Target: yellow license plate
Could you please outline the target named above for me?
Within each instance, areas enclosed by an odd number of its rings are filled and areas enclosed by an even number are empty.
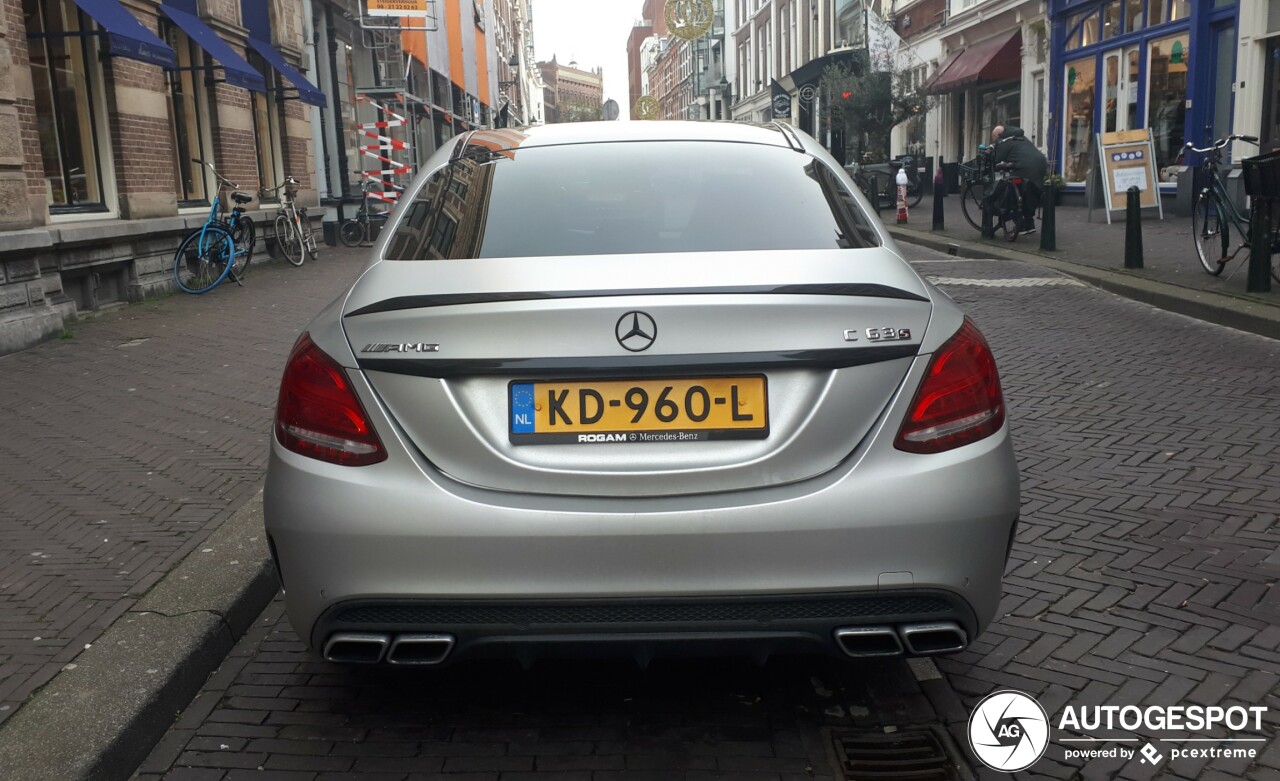
[[[510,440],[517,444],[574,444],[670,442],[690,442],[723,439],[765,438],[768,434],[767,384],[764,376],[586,381],[513,382],[509,384]]]

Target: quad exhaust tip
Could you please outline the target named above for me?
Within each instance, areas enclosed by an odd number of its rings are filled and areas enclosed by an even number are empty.
[[[835,632],[835,638],[839,647],[847,656],[855,658],[868,658],[902,656],[923,656],[952,653],[963,650],[968,644],[966,632],[955,622],[946,621],[892,626],[860,626],[839,628]]]
[[[903,652],[903,644],[892,626],[860,626],[837,629],[835,633],[836,641],[843,652],[850,657],[863,658],[901,656]]]
[[[387,654],[387,661],[393,665],[431,665],[438,664],[444,660],[453,648],[454,640],[453,635],[441,634],[405,634],[395,637]]]
[[[442,663],[452,650],[455,642],[453,635],[443,634],[403,634],[393,637],[387,634],[346,632],[333,634],[324,645],[323,657],[330,662],[349,664],[374,664],[385,662],[394,665],[432,665]]]
[[[383,634],[353,633],[338,633],[331,636],[325,645],[323,655],[326,660],[338,663],[375,664],[381,661],[390,641],[389,635]]]
[[[902,640],[909,655],[920,656],[951,653],[963,650],[967,645],[967,634],[956,622],[932,622],[927,623],[903,625],[900,629]]]

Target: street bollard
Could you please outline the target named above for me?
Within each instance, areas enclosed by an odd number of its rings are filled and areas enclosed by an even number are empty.
[[[1265,293],[1271,291],[1271,281],[1270,272],[1272,260],[1272,250],[1271,199],[1254,198],[1250,223],[1251,243],[1247,283],[1247,293]]]
[[[942,164],[940,156],[936,164],[933,182],[933,210],[932,231],[944,231],[944,204],[942,199],[946,196],[942,173]]]
[[[1144,268],[1143,259],[1143,250],[1141,228],[1140,189],[1136,186],[1131,186],[1127,192],[1125,253],[1124,266],[1128,269],[1140,269]]]
[[[879,180],[877,175],[870,175],[870,198],[877,217],[879,218],[881,214]]]
[[[1044,188],[1041,206],[1041,233],[1040,250],[1056,251],[1056,186],[1051,182]]]
[[[981,206],[982,219],[981,220],[981,237],[985,239],[993,239],[995,235],[993,221],[994,216],[988,202],[988,198],[984,196]]]
[[[897,200],[897,224],[906,224],[908,221],[907,190],[909,183],[909,178],[904,167],[898,169],[895,179]]]

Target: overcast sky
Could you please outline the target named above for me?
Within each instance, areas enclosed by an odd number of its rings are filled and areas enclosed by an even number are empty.
[[[634,23],[642,14],[643,0],[532,0],[536,57],[540,61],[550,60],[554,53],[559,63],[567,65],[575,59],[580,69],[591,71],[603,67],[605,99],[612,98],[618,102],[622,118],[629,117],[626,44]]]

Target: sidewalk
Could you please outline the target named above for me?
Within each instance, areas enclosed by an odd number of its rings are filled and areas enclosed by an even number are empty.
[[[1126,227],[1124,211],[1113,212],[1110,226],[1103,210],[1089,210],[1081,206],[1059,206],[1056,210],[1057,251],[1041,251],[1041,233],[1020,237],[1014,243],[1001,239],[983,240],[962,215],[960,196],[951,194],[944,199],[944,231],[932,231],[933,197],[927,195],[911,213],[908,225],[894,225],[895,213],[885,209],[880,215],[896,240],[974,258],[998,258],[1018,260],[1062,271],[1120,295],[1197,318],[1280,339],[1280,284],[1272,280],[1272,293],[1246,293],[1248,259],[1233,261],[1219,278],[1208,275],[1198,261],[1191,237],[1191,219],[1174,217],[1168,203],[1163,222],[1154,209],[1142,213],[1144,268],[1135,270],[1124,269]]]
[[[363,267],[367,251],[325,247],[320,258],[299,268],[256,260],[242,288],[229,283],[204,296],[173,295],[123,307],[71,327],[64,338],[0,358],[0,475],[0,697],[0,755],[9,756],[16,722],[32,723],[43,746],[64,746],[84,768],[126,764],[110,753],[137,736],[141,720],[171,721],[225,652],[276,591],[261,531],[259,496],[279,379],[289,349],[310,318],[351,283]],[[70,778],[93,773],[38,771],[32,765],[24,778]]]

